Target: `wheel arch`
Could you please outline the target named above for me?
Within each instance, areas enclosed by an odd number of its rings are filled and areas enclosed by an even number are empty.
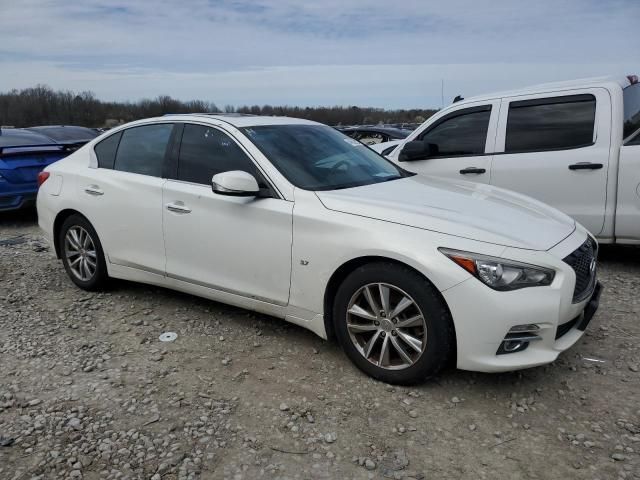
[[[452,319],[451,311],[445,299],[429,278],[425,274],[414,267],[402,261],[393,258],[382,256],[370,255],[350,259],[338,267],[331,276],[326,286],[323,300],[324,322],[327,338],[335,338],[335,331],[333,315],[333,303],[337,290],[347,276],[358,268],[367,264],[376,263],[391,263],[414,271],[426,281],[433,286],[436,293],[449,312],[449,317]],[[452,321],[452,329],[454,336],[456,336],[455,323]],[[457,338],[454,338],[453,345],[457,345]],[[455,359],[457,356],[457,351],[452,353]]]
[[[57,214],[53,224],[53,239],[55,252],[57,258],[61,258],[61,247],[59,239],[61,229],[66,219],[73,215],[79,215],[83,217],[87,222],[91,223],[87,217],[81,212],[75,209],[71,208],[67,208],[62,210]]]

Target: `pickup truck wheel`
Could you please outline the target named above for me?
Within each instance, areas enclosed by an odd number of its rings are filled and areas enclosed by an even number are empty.
[[[380,262],[365,265],[352,272],[342,283],[335,298],[333,315],[337,338],[348,357],[362,370],[370,376],[388,383],[401,384],[412,384],[436,375],[446,363],[453,350],[454,333],[449,311],[433,286],[417,272],[397,264]]]
[[[107,270],[103,251],[97,234],[87,219],[80,215],[71,215],[64,222],[60,230],[59,242],[64,267],[71,280],[79,287],[84,290],[93,291],[104,289],[108,280]]]

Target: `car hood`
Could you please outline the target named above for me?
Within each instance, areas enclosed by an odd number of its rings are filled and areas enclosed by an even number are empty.
[[[505,246],[536,250],[548,250],[568,236],[576,229],[575,223],[571,218],[555,209],[524,195],[483,184],[416,175],[407,178],[347,189],[315,192],[323,205],[330,210],[396,223],[437,232]]]

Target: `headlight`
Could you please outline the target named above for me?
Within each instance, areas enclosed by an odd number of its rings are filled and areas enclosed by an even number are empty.
[[[529,287],[551,285],[555,275],[554,270],[524,263],[462,251],[441,248],[438,250],[492,289],[503,291],[512,290]]]

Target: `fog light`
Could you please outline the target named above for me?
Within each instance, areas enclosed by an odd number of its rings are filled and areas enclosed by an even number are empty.
[[[510,329],[501,343],[495,355],[500,355],[514,353],[523,351],[528,348],[530,342],[541,340],[541,337],[537,334],[540,328],[537,324],[525,324],[521,325],[517,325],[511,328]]]
[[[517,351],[523,349],[523,348],[527,342],[526,342],[518,340],[516,341],[504,341],[503,344],[504,351],[509,353]]]

